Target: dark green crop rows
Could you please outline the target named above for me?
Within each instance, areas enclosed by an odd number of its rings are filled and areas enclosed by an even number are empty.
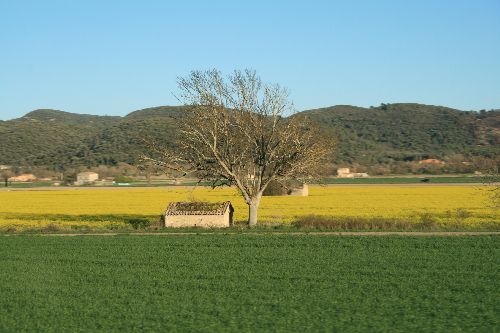
[[[78,332],[135,332],[139,331],[232,332],[292,331],[355,332],[440,332],[493,332],[499,328],[499,237],[353,237],[286,235],[194,235],[190,236],[80,236],[74,237],[0,236],[0,332]]]
[[[433,176],[429,177],[422,176],[418,177],[394,177],[362,178],[327,178],[322,182],[326,184],[418,184],[425,184],[429,183],[432,184],[475,183],[481,183],[486,184],[498,181],[493,177],[481,177],[459,176],[437,177]]]

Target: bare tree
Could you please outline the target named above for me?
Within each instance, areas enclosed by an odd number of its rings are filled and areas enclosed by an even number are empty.
[[[248,225],[252,226],[257,223],[258,208],[264,191],[272,180],[283,182],[290,179],[306,180],[317,177],[324,164],[325,160],[333,150],[334,143],[320,132],[317,126],[303,116],[295,114],[286,90],[277,85],[264,84],[253,70],[237,71],[225,78],[218,70],[192,71],[189,76],[177,79],[181,93],[178,97],[190,108],[180,130],[180,139],[176,150],[166,149],[153,145],[153,150],[157,153],[156,158],[147,157],[146,160],[154,160],[169,169],[194,173],[199,179],[211,181],[213,186],[226,185],[233,185],[237,187],[249,207]]]
[[[4,184],[4,187],[8,187],[9,183],[8,179],[13,176],[14,176],[14,173],[9,169],[0,169],[0,182],[1,180]]]

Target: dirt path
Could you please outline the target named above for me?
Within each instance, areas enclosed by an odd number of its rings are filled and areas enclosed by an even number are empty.
[[[439,237],[458,236],[500,236],[500,232],[417,232],[363,232],[358,232],[229,232],[225,233],[221,232],[168,232],[164,233],[158,232],[146,232],[124,233],[75,233],[31,234],[2,234],[2,236],[15,236],[30,235],[48,237],[84,236],[118,236],[122,235],[129,236],[177,236],[200,235],[254,235],[258,236],[273,235],[291,235],[326,236],[414,236],[422,237],[429,236]]]

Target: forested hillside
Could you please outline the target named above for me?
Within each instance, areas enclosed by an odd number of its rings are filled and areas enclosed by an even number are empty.
[[[151,139],[168,144],[174,141],[177,119],[181,107],[157,107],[133,112],[125,117],[116,117],[83,115],[54,110],[36,110],[18,119],[0,122],[0,164],[4,164],[16,166],[44,166],[61,170],[69,167],[82,166],[114,165],[120,162],[135,164],[139,162],[138,157],[144,150],[144,140]]]
[[[305,111],[304,113],[316,120],[329,131],[339,137],[338,154],[338,161],[350,163],[370,164],[377,163],[387,163],[393,161],[412,161],[430,157],[441,158],[457,154],[492,157],[499,152],[498,146],[500,142],[500,111],[480,112],[464,112],[449,108],[417,104],[384,104],[379,107],[368,109],[350,106],[336,106],[327,108]]]
[[[442,159],[461,157],[464,161],[477,157],[495,160],[500,154],[500,110],[476,112],[466,112],[444,107],[416,104],[383,104],[379,107],[365,108],[350,106],[336,106],[302,112],[338,139],[337,153],[333,164],[370,166],[409,162],[431,157]],[[116,117],[75,114],[56,110],[35,110],[21,118],[8,121],[0,121],[0,164],[29,167],[34,166],[58,170],[82,166],[115,165],[122,161],[133,165],[139,163],[139,155],[145,151],[144,140],[153,139],[167,145],[174,144],[179,126],[185,113],[183,106],[164,106],[135,111],[124,117]]]

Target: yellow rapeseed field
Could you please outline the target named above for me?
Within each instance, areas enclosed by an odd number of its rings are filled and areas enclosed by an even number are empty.
[[[486,223],[500,225],[499,211],[492,208],[489,202],[488,191],[485,187],[465,185],[461,186],[369,185],[361,186],[311,186],[309,197],[264,197],[259,212],[259,222],[291,222],[298,217],[312,214],[332,217],[369,219],[373,218],[404,219],[415,222],[430,216],[441,223],[458,222],[471,226],[476,226]],[[235,220],[244,221],[247,216],[247,206],[234,188],[213,189],[202,187],[193,188],[183,187],[170,188],[84,189],[14,191],[0,191],[0,229],[12,228],[19,230],[54,225],[76,229],[83,228],[91,223],[93,229],[112,229],[121,223],[117,217],[130,216],[159,216],[170,201],[221,201],[230,200],[235,208]]]

